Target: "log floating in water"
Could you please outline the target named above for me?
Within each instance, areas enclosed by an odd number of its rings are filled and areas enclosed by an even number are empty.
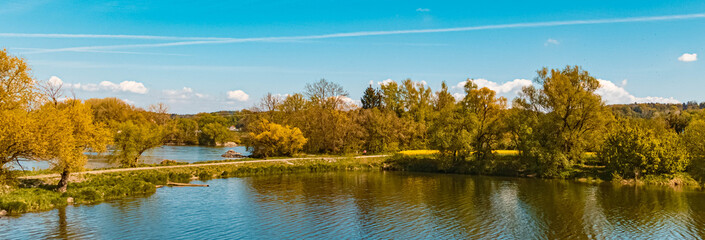
[[[199,184],[181,183],[167,182],[168,187],[169,186],[184,187],[209,187],[209,185],[203,184]]]

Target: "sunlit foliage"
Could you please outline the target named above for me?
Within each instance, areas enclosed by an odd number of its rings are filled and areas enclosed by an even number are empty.
[[[247,146],[252,152],[253,156],[266,158],[272,156],[291,156],[299,152],[303,147],[307,140],[306,139],[298,128],[279,125],[281,124],[272,123],[265,119],[262,119],[249,128],[249,132],[245,142]]]

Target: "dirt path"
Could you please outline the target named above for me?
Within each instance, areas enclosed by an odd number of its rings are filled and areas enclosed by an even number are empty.
[[[347,158],[349,157],[313,157],[311,158],[288,158],[282,159],[260,160],[249,160],[233,162],[220,162],[214,163],[192,164],[165,166],[144,167],[128,168],[120,168],[100,170],[96,170],[73,173],[71,175],[92,174],[98,174],[119,172],[136,171],[144,170],[163,169],[173,168],[192,167],[210,166],[221,165],[231,165],[247,163],[277,162],[284,162],[289,163],[290,161],[305,160],[334,160]],[[60,177],[60,174],[56,173],[57,174],[49,174],[30,176],[19,177],[19,179],[38,179]],[[388,155],[370,155],[368,156],[360,156],[352,157],[356,159],[373,158],[390,156]]]

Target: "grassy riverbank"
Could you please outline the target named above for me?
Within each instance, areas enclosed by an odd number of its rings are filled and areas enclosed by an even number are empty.
[[[55,191],[58,177],[50,171],[27,172],[24,179],[18,179],[13,186],[0,189],[0,210],[4,210],[13,215],[29,212],[43,211],[72,204],[90,204],[133,196],[148,195],[154,193],[159,185],[165,185],[169,182],[185,183],[195,179],[205,180],[253,175],[332,171],[367,170],[383,170],[488,175],[522,177],[537,177],[536,173],[511,152],[498,152],[494,160],[479,170],[477,166],[471,162],[453,163],[439,159],[430,152],[416,151],[412,153],[398,154],[391,156],[319,158],[268,160],[230,161],[215,161],[196,164],[187,164],[166,162],[160,165],[141,166],[141,168],[96,170],[72,175],[67,193],[59,193]],[[599,166],[593,161],[589,160],[562,173],[563,178],[588,183],[597,183],[610,182],[622,185],[661,185],[673,187],[687,186],[692,187],[702,186],[686,173],[671,175],[649,176],[638,179],[624,179],[607,174],[603,166]]]
[[[372,158],[351,158],[321,159],[306,159],[275,162],[245,162],[234,164],[184,166],[95,174],[73,174],[67,193],[59,193],[55,191],[58,178],[53,177],[41,179],[19,179],[17,183],[0,191],[0,210],[6,210],[7,214],[14,215],[29,212],[43,211],[72,204],[90,204],[132,196],[147,195],[154,193],[158,185],[164,185],[168,182],[188,182],[195,179],[205,180],[217,178],[223,178],[265,174],[277,174],[297,172],[338,171],[381,169],[384,161],[384,157]]]
[[[483,165],[468,161],[457,163],[452,163],[451,161],[440,159],[432,152],[418,150],[414,151],[401,152],[390,157],[385,161],[385,170],[421,172],[448,173],[483,175],[518,177],[538,177],[537,171],[528,164],[520,160],[515,153],[509,151],[497,152],[495,158]],[[688,173],[683,173],[656,175],[649,175],[636,179],[624,179],[616,175],[612,175],[602,166],[597,163],[594,153],[587,153],[585,162],[581,164],[576,164],[570,169],[564,169],[560,174],[560,178],[574,180],[586,183],[596,183],[611,182],[615,184],[626,185],[659,185],[673,187],[689,187],[702,188],[703,185],[690,176]]]

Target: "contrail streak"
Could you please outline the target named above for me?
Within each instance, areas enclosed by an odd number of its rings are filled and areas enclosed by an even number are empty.
[[[142,48],[161,47],[232,43],[253,42],[267,42],[341,38],[391,35],[434,33],[461,32],[502,29],[531,28],[561,26],[621,23],[648,22],[662,21],[696,19],[705,18],[705,13],[698,13],[696,14],[675,15],[606,19],[584,20],[556,21],[525,23],[519,23],[463,27],[430,29],[404,30],[378,31],[365,31],[316,35],[269,37],[247,38],[210,38],[188,37],[155,36],[137,35],[87,35],[89,34],[80,35],[56,34],[56,36],[72,36],[77,38],[81,36],[97,38],[121,38],[142,39],[165,40],[189,40],[163,43],[135,44],[98,46],[75,47],[51,49],[25,53],[24,54],[75,51],[98,50],[133,48]],[[6,33],[4,35],[0,32],[0,36],[10,36]]]
[[[62,34],[40,33],[0,33],[0,37],[27,38],[74,38],[97,39],[121,39],[144,40],[224,40],[231,39],[233,38],[210,37],[189,37],[167,36],[143,35],[121,35],[99,34]]]

